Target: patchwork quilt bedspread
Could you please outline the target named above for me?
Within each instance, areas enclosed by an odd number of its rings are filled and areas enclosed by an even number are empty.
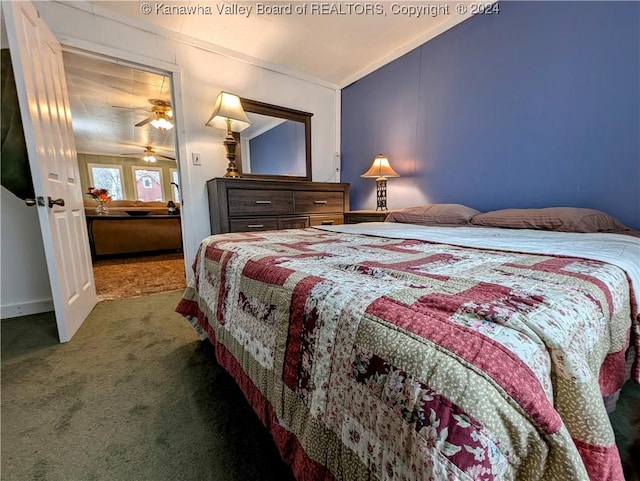
[[[415,239],[405,239],[313,229],[218,235],[204,239],[193,264],[194,275],[177,309],[215,344],[218,361],[233,375],[299,480],[589,480],[623,480],[620,460],[602,397],[619,388],[625,379],[625,355],[637,309],[627,272],[614,264],[586,258],[468,247]]]

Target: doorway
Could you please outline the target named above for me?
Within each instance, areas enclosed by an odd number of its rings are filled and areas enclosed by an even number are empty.
[[[99,300],[115,299],[186,287],[184,258],[182,252],[181,222],[179,218],[181,202],[180,178],[174,124],[171,74],[120,61],[83,52],[65,50],[63,54],[78,161],[79,176],[84,194],[84,203],[93,261],[94,279]],[[95,211],[101,196],[106,198],[107,213],[101,219]],[[92,188],[101,194],[92,195],[88,193]],[[176,227],[179,236],[176,246]],[[170,214],[177,217],[165,219]]]

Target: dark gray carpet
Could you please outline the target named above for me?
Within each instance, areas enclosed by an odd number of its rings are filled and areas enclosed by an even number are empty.
[[[640,386],[628,380],[623,388],[615,410],[610,417],[616,438],[616,442],[620,451],[626,478],[628,481],[640,481]]]
[[[207,480],[224,481],[283,481],[293,479],[290,470],[281,460],[271,439],[242,397],[232,379],[215,363],[213,349],[209,343],[199,342],[187,321],[174,312],[181,290],[129,299],[100,302],[70,343],[59,345],[52,313],[2,321],[2,442],[1,479],[39,481],[96,481],[100,480],[171,481]]]
[[[114,481],[119,480],[152,481],[293,481],[290,470],[281,460],[271,439],[249,407],[232,379],[216,363],[213,349],[209,343],[198,341],[191,327],[174,310],[182,290],[127,299],[100,302],[70,343],[58,344],[55,323],[52,313],[1,321],[2,345],[2,440],[1,479],[9,481]],[[639,424],[630,422],[637,417],[640,423],[640,386],[627,383],[612,419],[623,457],[627,457],[628,447],[638,433]]]

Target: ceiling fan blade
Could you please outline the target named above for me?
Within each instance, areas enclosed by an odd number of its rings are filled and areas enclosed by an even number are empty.
[[[156,152],[156,157],[161,157],[168,160],[174,161],[177,160],[173,157],[168,156],[161,154],[157,154]]]
[[[151,116],[136,124],[135,123],[135,127],[138,127],[143,126],[152,121],[156,117]]]
[[[148,108],[144,107],[133,107],[117,105],[111,105],[110,107],[112,108],[129,110],[133,111],[133,110],[137,111],[141,111],[148,112],[149,110]]]

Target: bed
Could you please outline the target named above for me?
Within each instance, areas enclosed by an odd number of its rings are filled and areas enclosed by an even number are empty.
[[[217,361],[233,376],[298,480],[598,480],[623,480],[620,460],[602,396],[614,396],[628,377],[640,382],[637,304],[640,282],[640,238],[610,233],[582,233],[472,225],[468,222],[454,227],[387,222],[263,232],[224,234],[203,239],[193,264],[194,274],[176,310],[190,320],[196,330],[215,345]]]

